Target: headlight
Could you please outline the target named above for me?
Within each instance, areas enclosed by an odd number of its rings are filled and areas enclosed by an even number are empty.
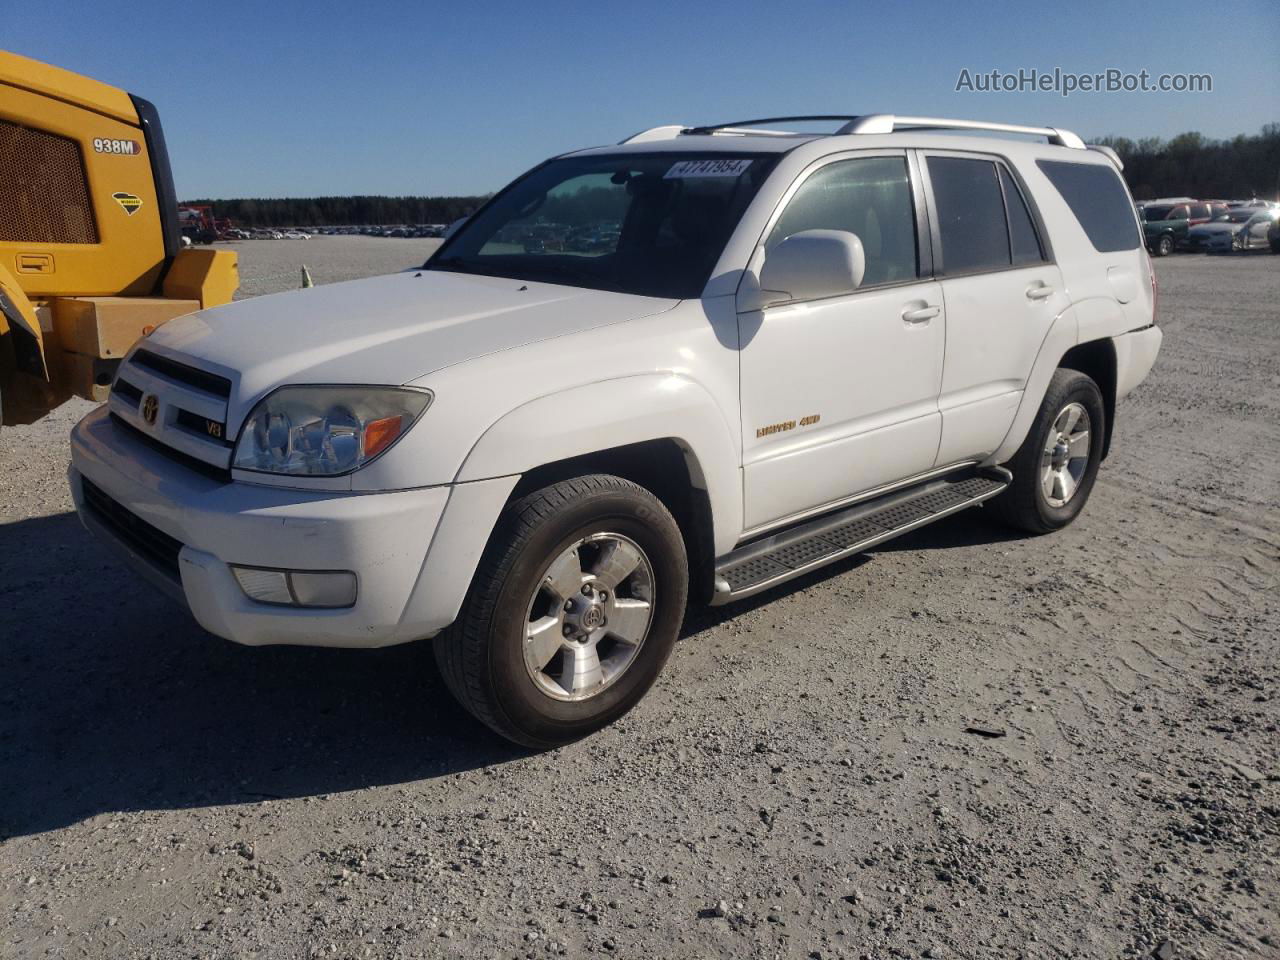
[[[234,451],[233,468],[288,475],[333,476],[357,470],[390,448],[428,407],[433,397],[429,391],[406,388],[351,386],[288,386],[274,391],[257,404],[242,428]]]

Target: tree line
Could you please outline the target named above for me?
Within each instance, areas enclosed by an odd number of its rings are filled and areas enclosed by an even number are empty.
[[[1197,132],[1183,133],[1167,141],[1156,138],[1131,139],[1113,136],[1100,138],[1093,142],[1114,148],[1124,163],[1124,175],[1135,198],[1139,200],[1170,196],[1188,196],[1200,199],[1280,199],[1280,123],[1269,123],[1256,135],[1242,134],[1227,140],[1210,139]]]
[[[1125,165],[1124,175],[1136,200],[1182,195],[1206,199],[1280,198],[1280,123],[1269,123],[1256,135],[1242,134],[1227,140],[1210,139],[1197,132],[1183,133],[1167,141],[1157,138],[1101,137],[1094,142],[1115,148]],[[488,198],[484,196],[441,197],[387,196],[337,196],[333,197],[196,200],[190,203],[212,206],[216,217],[228,218],[243,227],[449,223],[473,212]],[[543,213],[569,216],[570,203],[556,204],[557,198],[550,198]],[[601,190],[599,206],[614,206],[618,197]]]
[[[335,196],[306,198],[242,198],[218,200],[206,199],[182,201],[186,204],[212,206],[215,218],[227,218],[242,227],[329,226],[404,224],[446,224],[475,211],[488,197],[482,196],[442,197],[386,196]]]

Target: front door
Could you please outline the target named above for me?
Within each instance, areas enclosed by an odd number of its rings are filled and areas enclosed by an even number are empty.
[[[918,203],[904,152],[859,154],[829,161],[807,171],[792,191],[753,262],[758,266],[774,246],[790,235],[807,229],[836,229],[856,233],[865,248],[866,266],[862,287],[845,295],[739,313],[745,520],[748,533],[832,505],[878,487],[927,471],[934,463],[941,429],[937,400],[942,372],[946,320],[939,283],[921,278]]]

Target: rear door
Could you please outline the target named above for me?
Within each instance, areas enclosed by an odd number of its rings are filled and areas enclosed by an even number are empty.
[[[1055,317],[1069,302],[1028,192],[1001,158],[983,154],[923,151],[921,166],[928,192],[935,271],[941,278],[947,331],[943,374],[939,402],[943,430],[935,464],[941,466],[987,456],[998,448],[1011,426],[1035,358]]]

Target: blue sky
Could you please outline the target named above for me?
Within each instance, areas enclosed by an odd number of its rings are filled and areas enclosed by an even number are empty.
[[[784,113],[922,113],[1065,126],[1086,135],[1169,136],[1192,128],[1214,137],[1257,132],[1262,123],[1280,121],[1280,21],[1275,0],[1039,3],[846,2],[685,2],[573,3],[562,0],[453,3],[134,2],[9,1],[0,44],[12,51],[95,77],[152,100],[162,112],[180,197],[285,196],[362,193],[449,194],[489,192],[554,152],[615,141],[643,127],[669,122],[710,122]],[[1213,93],[997,93],[956,93],[959,72],[1055,68],[1081,73],[1105,70],[1212,73]]]

